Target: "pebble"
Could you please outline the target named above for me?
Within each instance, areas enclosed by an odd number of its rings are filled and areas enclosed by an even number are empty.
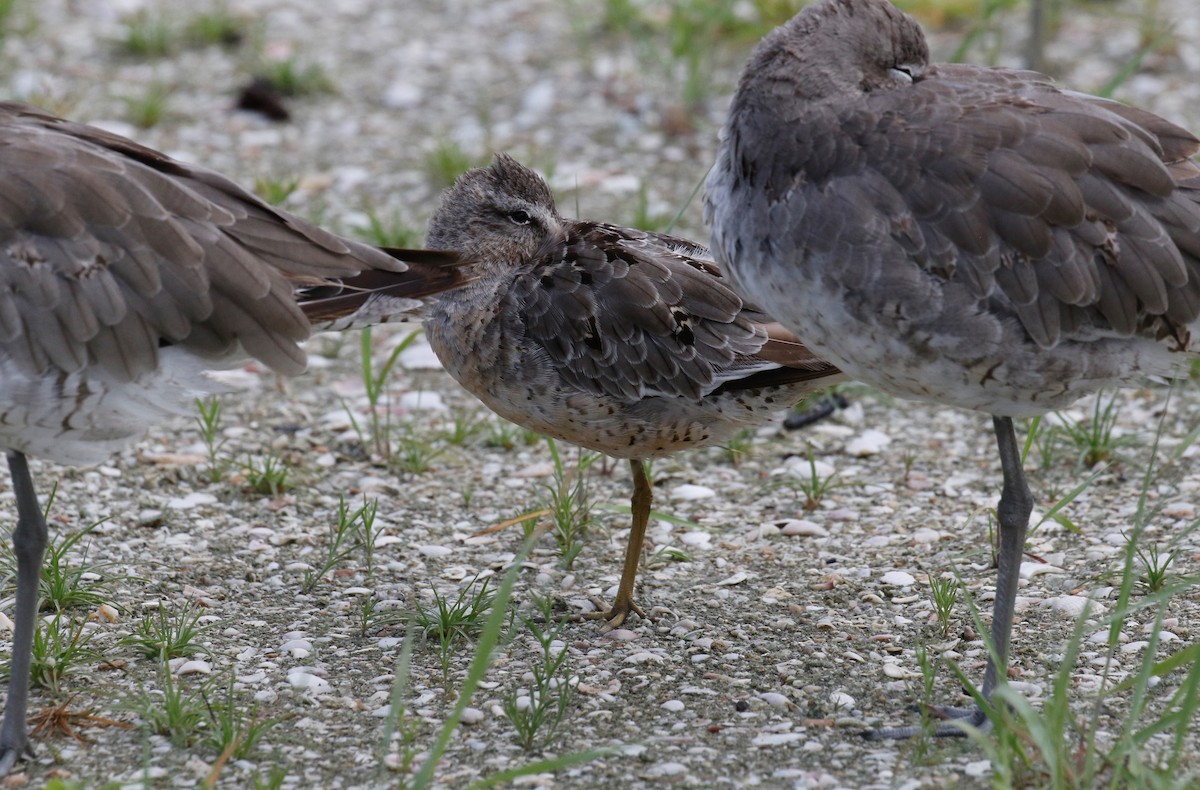
[[[179,675],[196,674],[211,674],[212,670],[211,666],[208,661],[200,660],[190,660],[180,665],[174,672]]]
[[[315,693],[319,693],[328,689],[330,685],[328,681],[316,675],[306,671],[290,671],[287,676],[287,681],[294,689],[309,691]]]
[[[624,659],[625,663],[636,664],[644,664],[648,663],[659,664],[663,664],[665,659],[660,655],[646,651],[642,651],[628,656]]]
[[[481,710],[473,707],[467,707],[463,709],[460,720],[464,725],[474,725],[483,721],[485,717],[485,713]]]
[[[759,698],[772,707],[779,708],[786,708],[792,705],[791,701],[786,695],[775,692],[764,692],[759,695]]]
[[[439,545],[423,545],[418,549],[421,554],[428,557],[440,557],[449,555],[453,552],[452,548]]]
[[[1078,619],[1086,609],[1092,618],[1106,613],[1106,609],[1103,605],[1084,596],[1070,595],[1065,595],[1047,599],[1040,605],[1044,608],[1048,608],[1052,611],[1069,619]]]
[[[304,658],[310,655],[313,649],[313,645],[308,639],[298,638],[287,641],[279,647],[279,652],[289,654],[295,658]]]
[[[615,641],[631,641],[639,638],[639,633],[628,629],[618,628],[609,631],[602,636]]]
[[[894,679],[911,679],[921,677],[920,673],[906,669],[899,665],[894,663],[884,663],[882,671],[885,676]]]
[[[780,531],[784,536],[823,537],[827,537],[829,534],[828,530],[822,526],[812,521],[803,519],[795,519],[786,522]]]
[[[781,466],[771,470],[771,476],[784,475],[789,475],[808,481],[814,477],[820,480],[828,479],[836,473],[835,467],[828,462],[815,458],[811,460],[806,456],[794,455],[788,457]]]
[[[715,490],[707,486],[688,484],[682,484],[670,490],[670,495],[672,499],[683,501],[689,501],[706,499],[714,497],[716,494]]]
[[[740,571],[720,581],[716,582],[717,585],[722,586],[730,586],[739,584],[747,580],[750,576],[745,572],[740,572]]]
[[[694,548],[706,549],[710,548],[713,537],[711,533],[704,531],[692,531],[684,534],[680,539],[684,544]]]
[[[1183,501],[1179,501],[1168,504],[1160,511],[1162,515],[1170,518],[1183,519],[1194,519],[1196,514],[1196,509],[1194,505],[1188,502]]]
[[[856,699],[852,696],[844,692],[836,691],[829,694],[829,701],[837,708],[841,710],[852,710],[856,704]]]
[[[1019,572],[1020,578],[1027,579],[1035,577],[1042,574],[1055,573],[1065,573],[1064,569],[1046,563],[1026,561],[1021,564]]]
[[[910,536],[910,540],[915,544],[930,544],[935,543],[941,539],[942,535],[940,531],[926,527],[914,529]]]
[[[787,732],[785,733],[770,733],[758,736],[752,739],[751,744],[757,747],[780,746],[799,741],[805,738],[804,733],[794,732]]]
[[[850,455],[858,457],[865,457],[877,454],[889,445],[892,440],[888,435],[875,429],[868,429],[861,434],[848,441],[845,446],[845,452]]]
[[[431,391],[410,391],[402,394],[398,399],[398,403],[401,408],[413,411],[436,412],[446,412],[450,410],[439,393]]]
[[[881,575],[880,582],[885,585],[900,587],[907,587],[916,584],[916,579],[912,574],[902,571],[890,571]]]
[[[687,765],[677,762],[665,762],[652,766],[646,773],[646,777],[666,777],[684,774],[688,771]]]
[[[673,700],[668,700],[662,703],[660,707],[670,712],[678,713],[684,710],[686,706],[682,701],[671,699]]]
[[[215,504],[219,501],[216,496],[203,492],[194,492],[183,497],[177,497],[169,499],[167,503],[167,507],[177,510],[188,510],[199,506]]]

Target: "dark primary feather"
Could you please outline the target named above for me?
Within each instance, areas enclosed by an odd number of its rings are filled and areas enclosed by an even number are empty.
[[[395,256],[333,235],[269,205],[214,172],[182,163],[101,129],[65,121],[24,105],[0,102],[0,352],[37,376],[53,370],[71,374],[93,364],[119,380],[129,381],[157,367],[160,345],[176,343],[205,358],[219,358],[240,343],[245,351],[283,374],[302,371],[306,358],[297,344],[310,333],[310,321],[294,295],[297,282],[336,285],[364,270],[404,273],[392,288],[417,297],[462,281],[461,276],[442,266],[451,255],[432,265],[402,252]],[[326,317],[334,307],[326,303],[320,314]]]

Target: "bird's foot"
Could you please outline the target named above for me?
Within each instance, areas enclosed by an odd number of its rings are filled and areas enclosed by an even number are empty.
[[[27,758],[33,756],[32,751],[26,742],[16,745],[6,745],[0,746],[0,778],[7,777],[15,766],[23,757]]]
[[[923,725],[916,725],[900,727],[884,727],[863,732],[862,736],[867,740],[876,741],[905,739],[925,734],[940,738],[951,737],[967,737],[969,727],[985,731],[990,722],[983,710],[976,706],[966,708],[946,706],[922,705],[916,709],[922,712],[930,723],[935,723],[932,729]]]
[[[636,614],[646,620],[651,620],[650,616],[638,605],[632,600],[622,601],[619,596],[611,606],[607,606],[603,601],[593,596],[588,597],[598,611],[586,613],[578,613],[567,617],[567,621],[580,621],[603,620],[607,621],[603,630],[608,631],[620,627],[631,613]]]

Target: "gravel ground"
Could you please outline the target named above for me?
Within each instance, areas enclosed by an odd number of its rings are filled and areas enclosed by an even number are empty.
[[[606,635],[593,624],[567,625],[559,636],[579,685],[560,737],[547,750],[522,750],[499,704],[528,683],[540,650],[526,631],[501,650],[472,704],[477,714],[454,738],[437,778],[456,788],[496,771],[593,746],[621,746],[624,754],[522,781],[540,786],[964,787],[989,783],[987,755],[972,743],[868,744],[856,736],[866,723],[895,722],[922,693],[915,649],[924,644],[980,679],[985,652],[961,601],[946,636],[934,621],[927,580],[955,567],[974,601],[987,610],[993,581],[985,511],[996,503],[999,470],[988,420],[978,415],[903,403],[850,386],[850,408],[800,434],[761,429],[735,466],[721,449],[688,453],[655,465],[657,509],[691,523],[656,521],[649,532],[654,548],[675,547],[690,559],[643,567],[639,600],[657,616]],[[363,419],[368,407],[356,366],[357,339],[317,338],[309,376],[284,383],[256,368],[233,375],[221,434],[234,477],[209,483],[199,433],[185,422],[158,430],[104,466],[77,470],[35,465],[42,493],[58,482],[51,523],[63,534],[103,518],[85,559],[98,566],[111,606],[86,627],[99,654],[63,682],[70,707],[135,726],[79,726],[86,744],[61,735],[36,742],[36,758],[4,786],[43,786],[54,776],[86,786],[192,787],[212,772],[216,754],[202,743],[182,747],[149,732],[131,705],[143,688],[163,688],[154,665],[117,641],[155,607],[203,606],[206,650],[175,666],[182,689],[233,672],[240,693],[283,721],[246,757],[223,766],[220,786],[251,787],[282,766],[285,787],[399,787],[405,775],[380,754],[402,630],[358,626],[364,597],[406,612],[507,566],[519,547],[520,529],[473,534],[540,505],[553,466],[545,443],[488,446],[499,425],[455,386],[420,342],[407,350],[390,384],[390,414],[412,455],[439,449],[422,473],[368,460],[341,404]],[[231,0],[229,8],[253,21],[254,36],[237,48],[180,48],[154,61],[121,55],[122,19],[144,7],[182,23],[208,4],[41,0],[20,4],[0,60],[6,93],[115,130],[243,181],[299,179],[288,206],[345,233],[365,225],[369,213],[402,227],[421,228],[441,187],[434,149],[454,144],[473,158],[503,149],[550,174],[565,211],[616,222],[672,215],[702,179],[746,43],[702,41],[697,102],[682,104],[686,58],[670,56],[668,34],[603,33],[590,3]],[[1050,521],[1035,530],[1019,604],[1013,674],[1019,692],[1035,700],[1046,695],[1086,595],[1108,609],[1156,429],[1162,425],[1161,451],[1181,451],[1185,461],[1160,474],[1147,494],[1161,509],[1146,538],[1181,550],[1171,570],[1193,576],[1200,570],[1200,541],[1189,530],[1200,506],[1200,479],[1185,439],[1200,422],[1200,392],[1189,382],[1170,394],[1161,385],[1120,393],[1117,433],[1129,443],[1066,512],[1079,534]],[[1158,17],[1174,21],[1173,39],[1116,93],[1198,130],[1200,121],[1200,23],[1191,0],[1159,0]],[[1065,83],[1089,90],[1105,84],[1137,49],[1139,6],[1122,3],[1069,13],[1048,55]],[[553,593],[569,605],[615,591],[628,515],[600,510],[601,525],[568,572],[548,537],[522,568],[517,600]],[[336,91],[296,100],[286,125],[230,109],[232,93],[253,71],[256,54],[321,66]],[[436,649],[419,642],[406,695],[417,752],[429,748],[460,687],[472,651],[460,646],[449,661],[447,684]],[[303,573],[321,565],[340,495],[379,500],[373,574],[358,550],[306,595]],[[1032,484],[1043,510],[1085,478],[1072,447],[1031,454]],[[287,460],[294,487],[275,498],[247,493],[237,470],[242,461],[270,451]],[[1194,589],[1171,600],[1159,653],[1166,656],[1196,639],[1200,599]],[[1072,673],[1072,700],[1083,710],[1092,699],[1103,663],[1103,645],[1088,641]],[[156,85],[168,90],[167,118],[150,130],[129,126],[127,101]],[[1143,611],[1126,624],[1114,673],[1136,670],[1154,614]],[[1013,18],[1005,36],[985,35],[968,57],[1014,64],[1023,20]],[[596,502],[627,506],[630,485],[624,464],[589,478]],[[807,448],[836,482],[812,511],[803,508]],[[695,201],[682,218],[681,233],[704,239]],[[0,493],[0,521],[12,524],[14,509],[6,475]],[[450,443],[444,433],[468,422],[479,424],[465,444]],[[408,331],[398,327],[374,335],[380,355]],[[962,38],[961,30],[938,35],[934,50],[946,55]],[[1105,704],[1101,729],[1119,726],[1122,704]],[[959,693],[943,667],[937,699]],[[60,699],[41,691],[32,700],[35,711]],[[1153,692],[1160,701],[1178,679],[1172,675]],[[1065,417],[1089,417],[1090,400]],[[1193,734],[1189,770],[1200,770]]]

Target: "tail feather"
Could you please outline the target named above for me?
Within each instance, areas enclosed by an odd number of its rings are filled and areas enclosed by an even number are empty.
[[[367,270],[353,276],[302,288],[298,295],[298,302],[304,314],[316,329],[346,329],[384,322],[419,306],[422,299],[465,284],[468,278],[461,267],[463,262],[455,252],[385,248],[385,252],[409,265],[403,272]]]

